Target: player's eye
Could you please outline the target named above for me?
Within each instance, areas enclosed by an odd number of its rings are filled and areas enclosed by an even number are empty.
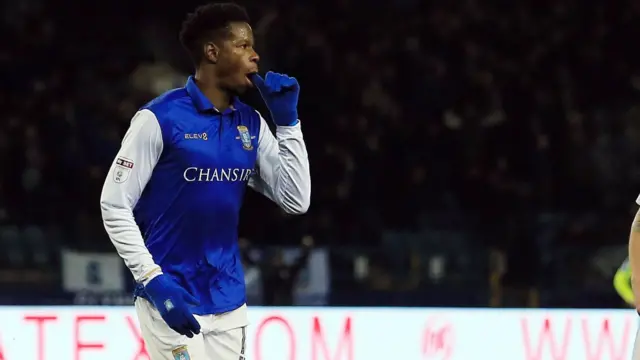
[[[249,48],[249,45],[247,44],[243,44],[239,46],[240,48],[245,49]]]

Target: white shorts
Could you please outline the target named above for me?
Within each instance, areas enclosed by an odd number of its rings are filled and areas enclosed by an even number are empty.
[[[137,298],[135,302],[135,306],[141,329],[142,334],[150,360],[245,360],[246,327],[248,324],[247,309],[246,305],[227,313],[216,315],[194,316],[201,326],[201,333],[191,338],[181,335],[169,328],[153,305],[145,299]]]

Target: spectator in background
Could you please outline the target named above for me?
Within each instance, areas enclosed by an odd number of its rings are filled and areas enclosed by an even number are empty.
[[[291,261],[285,261],[284,255],[282,249],[275,249],[273,255],[265,261],[258,262],[253,260],[249,251],[249,245],[248,241],[244,240],[240,243],[243,255],[243,261],[246,268],[259,268],[262,281],[263,305],[270,306],[289,306],[294,305],[294,292],[296,283],[300,273],[307,263],[313,246],[313,238],[310,236],[303,236],[301,243],[301,254]]]
[[[257,299],[262,299],[262,275],[259,267],[252,259],[252,249],[249,242],[246,238],[239,238],[238,241],[244,270],[245,280],[248,302],[249,304],[254,305],[261,303],[262,301]]]

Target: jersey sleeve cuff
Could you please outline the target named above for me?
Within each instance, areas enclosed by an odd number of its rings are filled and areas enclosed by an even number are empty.
[[[158,266],[157,266],[143,274],[138,281],[140,283],[144,285],[145,286],[154,278],[162,274],[162,269]]]
[[[298,118],[297,120],[290,124],[286,125],[276,125],[276,128],[299,128],[300,126],[300,121]]]

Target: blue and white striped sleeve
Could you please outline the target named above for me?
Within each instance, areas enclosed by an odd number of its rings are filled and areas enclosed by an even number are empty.
[[[136,281],[146,283],[154,276],[160,272],[145,244],[133,214],[133,209],[136,205],[158,162],[163,149],[163,142],[161,129],[154,113],[147,109],[137,112],[133,117],[129,128],[124,137],[119,151],[111,166],[102,189],[100,204],[104,227],[116,249],[118,253],[132,273]]]
[[[276,203],[286,212],[290,214],[304,214],[308,209],[310,204],[311,184],[308,155],[301,128],[300,122],[293,126],[277,126],[275,138],[263,117],[259,114],[261,123],[260,128],[257,158],[256,174],[250,179],[249,184],[253,189],[261,193]]]

